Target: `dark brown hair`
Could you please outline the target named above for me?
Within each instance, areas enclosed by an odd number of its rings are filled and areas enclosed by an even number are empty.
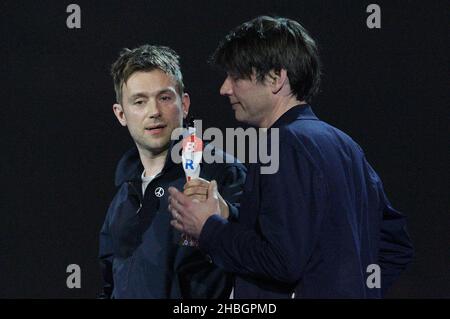
[[[260,16],[239,26],[233,30],[222,40],[211,58],[210,62],[228,72],[232,77],[249,79],[255,71],[258,81],[263,81],[266,75],[272,70],[278,72],[282,69],[286,69],[293,94],[300,100],[309,100],[318,92],[320,81],[320,63],[317,46],[312,38],[301,24],[291,19],[278,17]]]

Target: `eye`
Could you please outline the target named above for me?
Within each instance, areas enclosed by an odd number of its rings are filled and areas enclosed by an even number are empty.
[[[242,77],[237,73],[231,72],[227,74],[229,75],[228,76],[232,82],[238,82]]]
[[[144,104],[144,100],[143,99],[139,99],[135,101],[134,104],[137,105],[143,105]]]
[[[168,102],[172,100],[172,97],[169,95],[163,95],[159,97],[160,101],[164,102]]]

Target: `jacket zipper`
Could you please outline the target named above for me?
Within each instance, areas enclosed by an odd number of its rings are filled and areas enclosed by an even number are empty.
[[[135,214],[138,215],[141,210],[142,206],[142,200],[141,202],[140,192],[139,194],[131,181],[128,182],[128,183],[133,189],[134,190],[138,197],[139,203],[139,207],[136,212]]]

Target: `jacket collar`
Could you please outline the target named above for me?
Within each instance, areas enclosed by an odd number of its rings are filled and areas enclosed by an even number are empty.
[[[139,153],[137,148],[138,147],[134,146],[125,153],[119,161],[116,168],[115,177],[115,184],[117,187],[126,182],[141,182],[141,176],[144,168],[140,159]],[[173,147],[178,141],[171,141],[166,157],[164,166],[161,172],[162,173],[168,170],[172,167],[176,165],[172,160],[170,155]]]
[[[300,104],[302,105],[297,105],[293,107],[284,113],[281,117],[277,119],[273,125],[272,124],[271,128],[285,126],[283,125],[288,124],[296,120],[319,120],[319,119],[314,113],[312,110],[311,106],[307,104]]]

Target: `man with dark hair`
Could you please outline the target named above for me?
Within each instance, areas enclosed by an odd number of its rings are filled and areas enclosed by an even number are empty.
[[[170,227],[170,213],[167,209],[167,190],[169,186],[182,187],[187,179],[181,165],[176,165],[170,155],[174,143],[171,139],[172,132],[181,126],[189,111],[190,101],[189,95],[185,92],[177,54],[168,47],[145,45],[131,50],[125,48],[111,69],[117,101],[113,106],[114,113],[121,125],[127,127],[135,145],[122,157],[117,166],[115,180],[118,191],[110,205],[100,235],[100,259],[104,281],[103,297],[118,298],[224,298],[229,296],[231,285],[229,276],[210,262],[207,256],[196,247],[182,246],[179,232]],[[235,218],[236,207],[245,178],[245,167],[216,148],[215,152],[228,159],[227,164],[202,164],[200,177],[206,180],[215,179],[224,199],[222,205],[227,206],[225,218]],[[207,199],[204,190],[202,194],[186,192],[188,196],[199,201]]]
[[[289,19],[261,16],[236,28],[221,42],[213,56],[213,62],[227,71],[227,76],[220,90],[221,94],[229,98],[237,120],[267,129],[270,138],[277,129],[279,133],[279,170],[273,174],[260,174],[261,164],[250,167],[239,212],[239,221],[229,221],[220,217],[216,191],[210,186],[208,200],[198,203],[171,187],[170,209],[174,218],[172,224],[175,228],[199,238],[199,247],[212,258],[213,262],[227,271],[235,273],[234,296],[238,298],[361,298],[380,298],[412,259],[413,249],[406,228],[405,217],[391,206],[384,192],[381,181],[366,159],[362,150],[348,135],[317,118],[309,104],[311,98],[319,89],[320,65],[316,43],[298,22]]]

